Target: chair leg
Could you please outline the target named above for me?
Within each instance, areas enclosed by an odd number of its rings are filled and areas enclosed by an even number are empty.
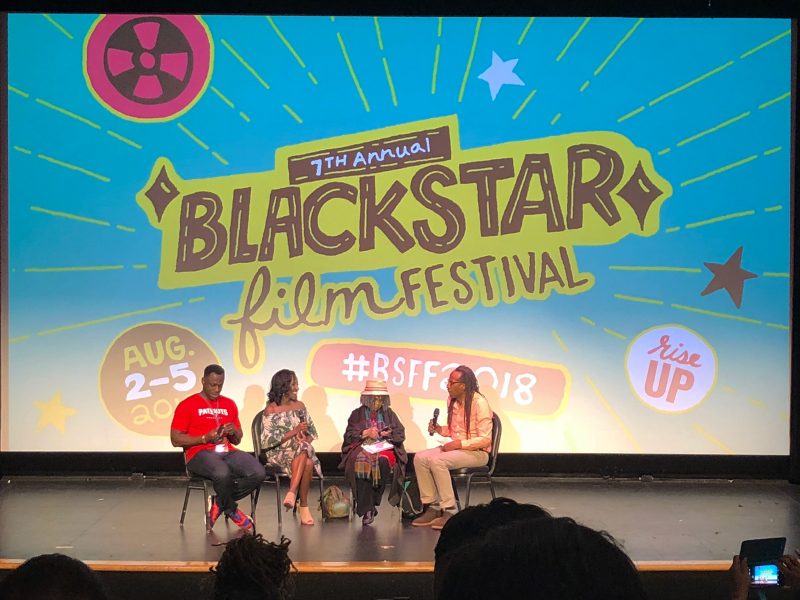
[[[490,488],[491,496],[492,494],[492,499],[496,499],[495,491],[492,478],[491,479],[491,475],[487,474],[487,477]]]
[[[465,508],[470,506],[469,505],[470,501],[471,483],[472,479],[472,474],[468,474],[470,475],[467,475],[466,496],[465,503]]]
[[[258,487],[250,493],[251,507],[251,518],[254,523],[256,522],[256,510],[258,501],[260,494],[261,482]]]
[[[190,483],[187,483],[186,491],[183,505],[180,520],[180,526],[183,527],[188,504],[189,495],[192,488],[189,487]]]
[[[323,479],[319,477],[318,481],[319,491],[319,504],[321,510],[321,503],[324,492]]]
[[[453,489],[455,499],[458,510],[461,511],[461,505],[456,480],[457,479],[451,476],[451,481]],[[468,495],[467,497],[467,502],[468,500]]]
[[[277,474],[275,476],[276,502],[278,522],[278,529],[280,533],[282,530],[282,509],[283,509],[281,496],[280,483],[280,478]]]

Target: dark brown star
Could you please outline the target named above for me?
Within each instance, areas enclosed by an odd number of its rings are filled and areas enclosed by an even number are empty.
[[[728,293],[737,308],[741,308],[744,281],[748,279],[756,278],[757,275],[741,268],[741,262],[743,251],[743,247],[739,247],[729,258],[724,264],[705,262],[704,264],[714,275],[712,279],[701,293],[701,297],[724,288]]]

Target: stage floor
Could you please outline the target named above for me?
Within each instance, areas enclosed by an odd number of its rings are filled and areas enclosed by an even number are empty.
[[[640,567],[698,565],[713,570],[726,568],[742,539],[787,536],[787,551],[800,547],[800,487],[781,481],[723,480],[661,480],[649,481],[582,478],[496,478],[497,494],[541,505],[557,516],[569,516],[591,527],[610,531]],[[206,535],[202,519],[202,492],[192,491],[184,527],[178,525],[186,484],[184,478],[21,478],[4,478],[0,490],[0,562],[6,567],[40,553],[61,552],[95,564],[141,569],[205,570],[219,558],[226,541],[240,534],[236,527],[220,519],[211,535]],[[359,519],[319,522],[313,527],[302,526],[290,513],[284,513],[283,533],[291,540],[290,555],[301,571],[366,567],[429,571],[432,567],[433,552],[439,533],[426,528],[414,528],[400,519],[398,510],[384,505],[373,526],[363,527]],[[271,486],[264,485],[257,513],[258,531],[269,539],[278,539],[275,499]],[[490,500],[487,485],[473,486],[472,503]],[[244,500],[241,508],[249,510],[249,500]],[[328,481],[342,485],[341,479],[332,478]],[[312,490],[312,504],[316,504],[317,494]]]

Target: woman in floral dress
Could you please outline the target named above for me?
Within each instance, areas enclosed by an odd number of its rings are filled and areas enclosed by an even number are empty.
[[[290,487],[282,503],[287,510],[294,507],[299,495],[299,513],[302,525],[314,525],[314,520],[308,506],[308,494],[314,469],[322,477],[320,463],[310,442],[319,436],[304,404],[297,399],[299,384],[294,371],[283,369],[273,375],[267,402],[263,415],[263,427],[261,437],[261,445],[265,450],[267,463],[283,468],[290,476]]]

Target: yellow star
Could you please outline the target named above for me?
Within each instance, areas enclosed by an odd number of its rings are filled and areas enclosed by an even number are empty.
[[[62,405],[61,392],[56,392],[51,399],[47,402],[34,401],[35,406],[42,412],[37,423],[36,431],[40,431],[50,424],[64,434],[65,428],[66,418],[77,413],[77,409],[72,408]]]

